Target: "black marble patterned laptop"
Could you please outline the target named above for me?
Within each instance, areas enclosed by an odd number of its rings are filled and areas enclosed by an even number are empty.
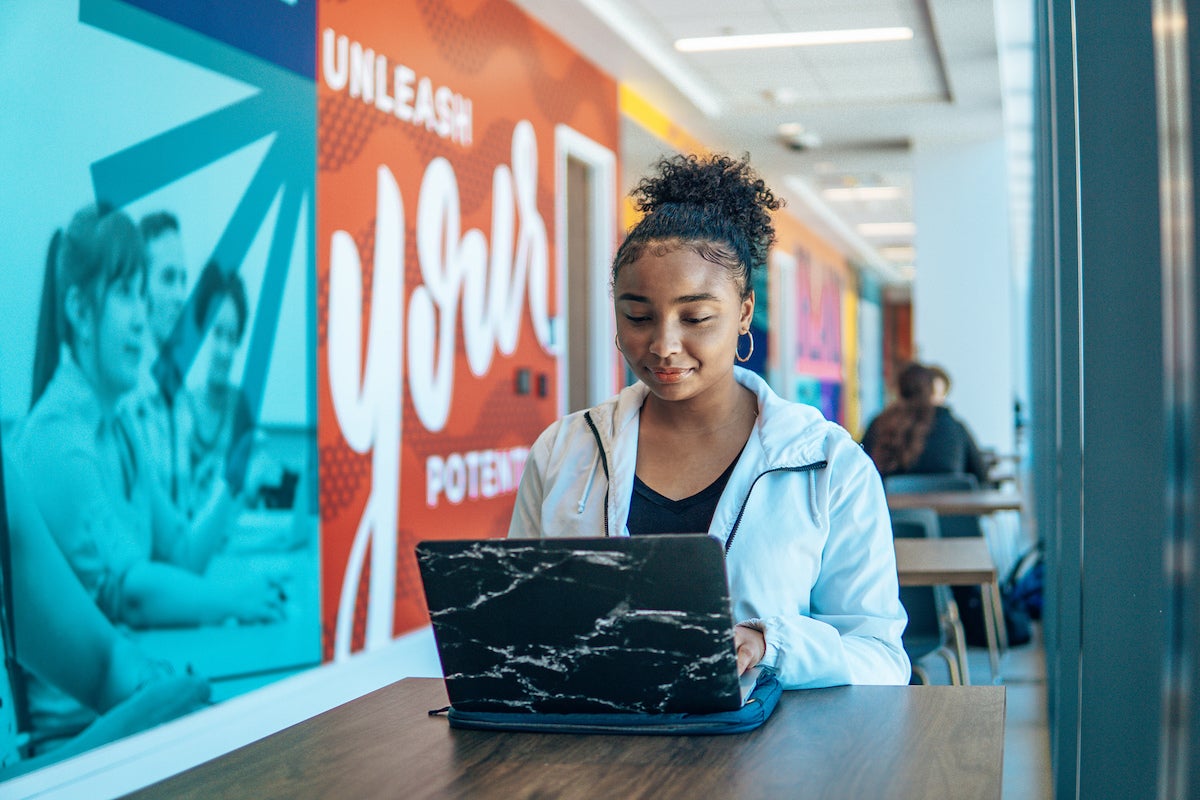
[[[721,544],[705,534],[599,538],[440,540],[422,542],[415,548],[451,705],[462,711],[522,711],[546,713],[705,713],[738,709],[744,700],[736,665],[730,605]]]

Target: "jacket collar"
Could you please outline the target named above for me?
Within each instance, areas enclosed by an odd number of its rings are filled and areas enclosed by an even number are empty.
[[[734,366],[734,377],[740,384],[754,392],[758,399],[759,413],[751,438],[757,440],[768,468],[807,466],[825,460],[825,441],[835,424],[825,420],[819,410],[808,405],[786,401],[775,393],[764,379],[752,371]],[[615,397],[592,409],[589,414],[609,455],[616,455],[614,443],[628,436],[636,438],[641,407],[649,393],[648,387],[640,381],[625,388]],[[609,466],[617,472],[616,465]]]

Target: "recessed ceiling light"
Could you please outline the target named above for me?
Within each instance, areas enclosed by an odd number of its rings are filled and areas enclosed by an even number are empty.
[[[861,223],[855,227],[861,235],[878,237],[887,236],[907,236],[914,235],[916,231],[915,224],[911,222],[877,222],[875,223]]]
[[[868,43],[911,40],[913,36],[913,29],[905,27],[876,28],[758,34],[685,38],[675,41],[675,49],[682,52],[701,52],[765,48]]]
[[[789,106],[794,105],[798,102],[800,97],[799,93],[796,89],[788,87],[779,87],[781,88],[769,89],[763,92],[764,99],[775,105],[782,106]]]
[[[828,199],[836,201],[859,201],[900,199],[904,196],[902,188],[891,186],[852,186],[850,187],[838,187],[825,189],[822,194]]]
[[[880,255],[892,261],[903,262],[911,262],[915,261],[916,255],[915,247],[908,245],[893,245],[878,248]]]

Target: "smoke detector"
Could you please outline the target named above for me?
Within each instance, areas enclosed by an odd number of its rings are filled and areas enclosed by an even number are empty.
[[[817,148],[821,145],[821,138],[816,132],[807,129],[802,123],[791,122],[782,124],[778,127],[777,132],[779,139],[784,146],[794,151],[801,152]]]

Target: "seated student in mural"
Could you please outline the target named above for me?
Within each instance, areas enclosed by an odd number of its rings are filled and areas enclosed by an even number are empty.
[[[241,506],[237,495],[256,490],[247,448],[226,462],[223,493],[205,517],[190,525],[171,503],[148,468],[140,442],[117,412],[119,402],[137,383],[142,354],[145,270],[144,251],[139,231],[123,212],[91,205],[75,215],[67,229],[56,234],[51,245],[43,288],[31,411],[15,433],[13,457],[23,469],[40,512],[80,581],[109,619],[136,627],[208,624],[234,619],[246,622],[274,621],[283,615],[283,591],[262,576],[244,575],[219,583],[202,575],[213,555],[220,550]]]
[[[147,267],[146,296],[147,326],[155,352],[149,354],[151,362],[165,348],[186,303],[188,293],[187,274],[178,219],[171,212],[159,211],[144,216],[138,225],[145,244]],[[141,439],[148,466],[173,502],[181,508],[182,477],[186,469],[184,434],[174,403],[169,401],[149,370],[145,369],[140,376],[138,385],[123,401],[123,412],[129,419],[131,430]]]
[[[644,178],[633,194],[645,216],[630,232],[616,254],[611,277],[617,324],[616,344],[638,381],[602,405],[559,419],[537,438],[526,463],[509,532],[510,537],[637,535],[703,531],[725,543],[739,666],[742,671],[759,664],[775,669],[788,689],[855,683],[907,684],[911,669],[900,639],[907,619],[900,603],[888,513],[878,474],[849,434],[812,407],[783,400],[757,375],[734,364],[746,360],[754,344],[746,337],[754,308],[753,273],[764,268],[774,232],[769,213],[782,205],[744,160],[679,156],[659,162],[656,175]]]
[[[974,474],[982,486],[988,479],[987,464],[970,432],[943,403],[950,383],[945,375],[945,389],[939,392],[939,371],[914,362],[903,369],[897,379],[898,398],[880,413],[869,425],[863,440],[863,446],[883,477],[902,474],[959,473]]]
[[[200,386],[183,390],[176,401],[186,422],[187,479],[180,497],[191,517],[222,493],[226,456],[233,444],[235,432],[245,432],[249,416],[244,395],[231,379],[234,358],[245,333],[248,317],[248,300],[244,283],[237,273],[224,274],[215,261],[210,261],[203,270],[197,284],[193,308],[197,327],[203,330],[210,313],[213,320],[208,328],[210,359]],[[256,473],[267,483],[278,483],[282,466],[263,455],[255,448]]]
[[[5,649],[14,649],[17,661],[27,674],[0,671],[2,702],[0,706],[0,781],[164,722],[203,706],[209,699],[209,685],[194,675],[176,675],[168,664],[149,659],[115,630],[86,594],[50,536],[22,478],[6,456],[0,470],[0,482],[4,486],[0,515],[7,509],[9,570],[0,572],[0,592],[7,577],[11,580],[12,614],[0,614]],[[14,710],[15,692],[23,692],[32,727],[29,746],[20,748]]]

